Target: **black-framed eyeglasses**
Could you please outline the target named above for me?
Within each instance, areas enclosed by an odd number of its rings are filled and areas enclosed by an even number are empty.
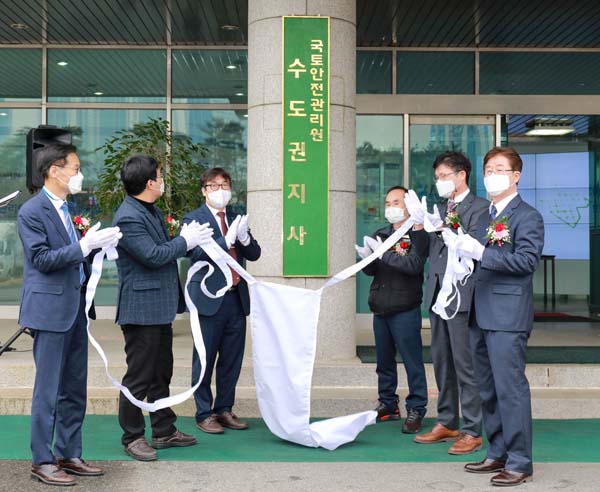
[[[226,190],[230,190],[231,188],[231,184],[227,182],[223,182],[225,183],[208,183],[203,187],[208,188],[213,191],[216,191],[220,189]]]

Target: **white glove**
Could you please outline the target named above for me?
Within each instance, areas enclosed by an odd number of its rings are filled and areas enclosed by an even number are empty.
[[[239,214],[235,219],[229,226],[227,234],[225,236],[227,247],[229,249],[234,245],[236,240],[238,236],[238,229],[242,218]]]
[[[379,248],[383,242],[381,238],[378,235],[375,240],[374,238],[367,236],[364,237],[364,242],[365,246],[368,246],[371,250],[373,252]],[[383,254],[383,253],[379,257],[380,260]]]
[[[107,247],[116,247],[120,238],[122,238],[122,234],[119,227],[111,227],[99,230],[101,223],[97,222],[94,226],[90,227],[83,238],[79,242],[84,257],[89,255],[92,250]]]
[[[441,230],[444,226],[444,222],[441,218],[437,205],[434,205],[433,209],[433,213],[425,212],[424,225],[426,232],[435,232]]]
[[[427,197],[423,196],[421,201],[419,201],[418,197],[414,190],[410,189],[405,196],[405,204],[410,216],[414,219],[416,224],[424,224],[424,217],[427,211],[427,205],[426,198]]]
[[[190,223],[185,223],[182,227],[179,235],[185,239],[188,251],[198,246],[201,246],[209,242],[213,234],[213,229],[209,227],[209,223],[200,224],[194,220]]]
[[[370,255],[373,251],[371,249],[367,244],[367,240],[370,236],[364,236],[363,239],[363,247],[361,247],[357,245],[355,245],[355,249],[356,249],[358,255],[363,259]]]
[[[243,245],[247,245],[250,241],[250,238],[248,228],[248,215],[243,215],[240,220],[237,231],[237,238]]]
[[[477,261],[481,260],[485,247],[481,243],[471,236],[467,234],[457,236],[456,245],[456,249],[459,256],[466,258],[470,258]]]

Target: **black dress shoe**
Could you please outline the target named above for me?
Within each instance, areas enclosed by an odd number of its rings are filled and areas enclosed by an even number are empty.
[[[423,417],[419,412],[413,409],[409,409],[408,414],[403,424],[402,428],[402,432],[406,434],[414,434],[418,433],[421,429]]]
[[[506,487],[511,486],[515,486],[519,485],[528,481],[533,481],[532,474],[521,473],[509,470],[505,470],[491,478],[492,485],[497,486],[502,486]]]
[[[504,470],[505,465],[504,461],[485,458],[483,461],[474,463],[467,463],[464,467],[465,472],[483,474],[490,473],[495,473]]]

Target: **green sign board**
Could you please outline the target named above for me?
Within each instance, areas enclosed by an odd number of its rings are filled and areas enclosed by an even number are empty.
[[[283,231],[283,276],[327,276],[329,272],[328,260],[329,180],[329,17],[283,17]]]

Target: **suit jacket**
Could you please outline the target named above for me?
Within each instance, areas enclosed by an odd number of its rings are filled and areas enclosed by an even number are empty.
[[[436,293],[441,286],[446,268],[448,251],[446,246],[440,233],[435,232],[430,233],[429,254],[429,267],[426,279],[426,290],[425,301],[427,309],[431,309],[436,299],[435,297]],[[459,216],[463,231],[468,234],[472,233],[475,229],[479,219],[482,214],[488,215],[489,205],[489,201],[479,197],[471,192],[457,206],[456,210]],[[461,312],[469,311],[471,303],[474,283],[472,276],[464,286],[459,285],[459,289],[461,302],[458,311]],[[450,310],[457,309],[455,304],[450,306]],[[446,202],[443,206],[445,211]]]
[[[184,312],[185,304],[178,274],[177,258],[185,256],[187,249],[186,240],[180,236],[170,239],[164,224],[162,212],[155,206],[156,216],[134,198],[127,196],[114,216],[113,226],[119,226],[123,235],[117,247],[119,257],[117,262],[119,281],[116,322],[119,324],[154,325],[171,323],[178,312]]]
[[[51,201],[43,192],[39,192],[25,203],[19,210],[17,220],[18,229],[24,252],[24,263],[22,293],[18,323],[24,327],[40,330],[56,332],[66,332],[71,328],[77,316],[81,299],[80,266],[83,262],[86,283],[89,276],[89,257],[85,258],[78,243],[71,243],[68,233],[59,214]],[[90,311],[90,318],[96,319],[93,305]],[[79,231],[75,230],[79,239]]]
[[[208,270],[207,266],[198,271],[190,281],[189,290],[190,296],[197,308],[200,315],[211,316],[217,312],[223,301],[223,297],[212,299],[202,293],[200,285]],[[228,251],[225,239],[221,232],[220,226],[208,206],[204,205],[186,214],[182,223],[189,223],[195,220],[199,223],[209,222],[214,232],[213,237],[219,246]],[[250,233],[250,242],[246,247],[236,240],[234,247],[236,251],[237,260],[244,268],[245,260],[254,261],[258,260],[261,254],[261,248]],[[214,293],[225,285],[225,278],[220,269],[216,268],[211,277],[206,281],[206,286],[210,292]],[[250,300],[248,286],[245,280],[241,277],[238,287],[241,303],[246,317],[250,312]],[[211,259],[199,246],[190,252],[192,264],[198,261],[207,261],[215,266]],[[228,225],[232,223],[237,215],[226,211]]]
[[[501,245],[489,245],[485,236],[491,221],[488,214],[481,215],[473,236],[486,246],[481,261],[477,263],[474,294],[474,317],[471,315],[471,324],[475,321],[481,329],[503,331],[530,332],[533,326],[533,275],[539,263],[544,244],[544,225],[542,216],[537,210],[526,203],[517,195],[498,216],[496,220],[507,217],[511,243]]]

